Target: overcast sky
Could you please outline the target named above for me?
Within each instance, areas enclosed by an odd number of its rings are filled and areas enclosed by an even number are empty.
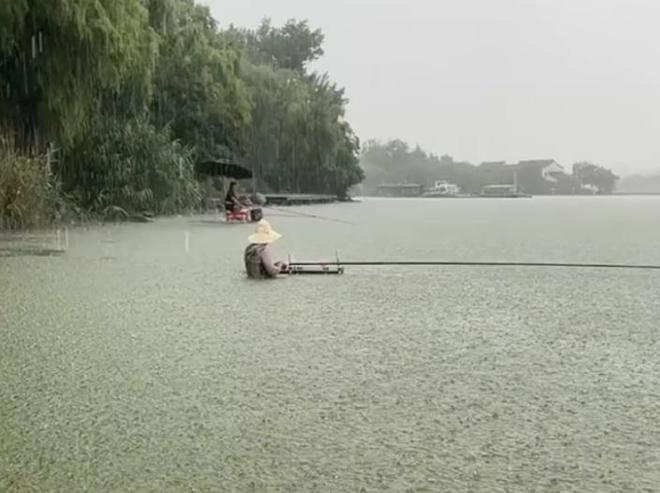
[[[439,154],[472,161],[553,158],[567,166],[578,160],[592,160],[614,168],[622,174],[660,168],[660,0],[200,0],[209,5],[221,25],[256,26],[263,17],[270,17],[277,25],[289,18],[307,19],[326,33],[325,56],[314,68],[325,71],[346,88],[349,99],[348,118],[362,140],[400,138]]]

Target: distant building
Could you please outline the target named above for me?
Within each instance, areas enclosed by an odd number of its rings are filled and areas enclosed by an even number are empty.
[[[599,191],[598,187],[594,185],[590,184],[583,184],[585,185],[581,185],[581,191],[585,194],[596,195]]]
[[[536,160],[523,160],[515,164],[508,164],[504,161],[489,161],[481,163],[479,167],[483,172],[488,185],[495,185],[512,184],[519,192],[537,195],[544,195],[560,193],[566,193],[574,188],[568,181],[569,176],[565,172],[563,167],[554,159],[538,159]]]
[[[507,166],[507,165],[506,161],[485,161],[480,164],[481,169],[482,168],[498,168],[502,167]]]
[[[529,160],[521,161],[516,165],[518,171],[529,172],[536,174],[538,173],[544,180],[555,183],[559,181],[561,175],[565,174],[564,168],[554,160],[550,159],[545,160]]]

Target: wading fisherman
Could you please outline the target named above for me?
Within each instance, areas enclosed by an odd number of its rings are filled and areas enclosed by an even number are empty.
[[[280,274],[286,272],[287,266],[284,262],[276,262],[272,260],[271,253],[269,249],[271,244],[281,238],[280,234],[274,231],[268,221],[262,219],[257,225],[255,233],[249,236],[248,240],[250,244],[246,247],[244,256],[246,271],[249,278],[258,279],[276,278]]]

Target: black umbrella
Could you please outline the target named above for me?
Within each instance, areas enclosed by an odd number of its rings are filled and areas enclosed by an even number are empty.
[[[221,160],[208,160],[200,162],[196,167],[197,173],[201,175],[212,176],[218,176],[225,177],[237,180],[250,179],[254,176],[251,170],[228,160]]]

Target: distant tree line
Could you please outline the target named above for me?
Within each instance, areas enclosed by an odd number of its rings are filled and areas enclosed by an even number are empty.
[[[344,118],[346,103],[344,92],[327,75],[310,71],[309,64],[323,55],[323,33],[293,19],[280,28],[266,20],[255,30],[232,27],[221,31],[207,8],[189,0],[70,0],[63,2],[18,0],[0,2],[0,225],[30,224],[30,204],[21,201],[21,171],[26,158],[34,168],[44,167],[48,173],[31,173],[30,178],[50,181],[36,188],[50,191],[40,207],[98,212],[112,206],[165,214],[198,207],[201,192],[194,173],[195,161],[222,157],[236,159],[254,170],[260,186],[268,190],[342,194],[364,177],[358,165],[359,141]]]
[[[624,178],[617,184],[616,193],[630,193],[653,194],[660,194],[660,173],[655,172],[648,175],[635,175]]]
[[[365,194],[376,194],[380,184],[415,183],[430,188],[437,181],[443,180],[458,185],[464,193],[478,194],[486,185],[513,184],[516,180],[520,190],[531,194],[607,194],[612,193],[616,185],[618,178],[612,171],[598,165],[586,162],[574,163],[570,174],[565,172],[553,173],[550,179],[543,178],[536,161],[512,166],[502,162],[488,162],[477,165],[467,162],[456,161],[449,155],[440,156],[427,152],[418,146],[411,146],[402,140],[393,140],[382,142],[372,140],[364,144],[360,161],[366,177],[362,187]]]

